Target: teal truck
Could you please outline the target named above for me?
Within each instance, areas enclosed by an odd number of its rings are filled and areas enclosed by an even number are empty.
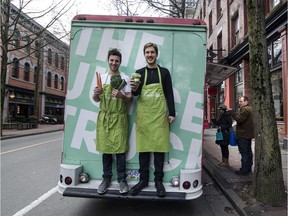
[[[206,64],[206,26],[203,20],[147,17],[138,17],[86,15],[77,15],[72,21],[72,27],[69,62],[69,72],[68,85],[65,108],[65,124],[58,190],[64,196],[100,198],[106,198],[180,200],[189,200],[197,198],[203,193],[202,176],[202,162],[204,89]],[[176,112],[176,119],[170,126],[170,152],[165,155],[164,176],[163,182],[167,192],[165,198],[159,198],[154,187],[153,163],[151,161],[149,186],[136,196],[119,194],[119,185],[116,179],[116,173],[114,173],[111,185],[105,195],[98,195],[97,189],[102,180],[102,155],[96,151],[96,120],[100,105],[93,100],[93,90],[96,85],[96,72],[103,74],[108,72],[107,55],[109,49],[116,48],[122,51],[122,62],[120,70],[129,76],[138,69],[146,65],[143,53],[143,45],[148,42],[157,43],[159,49],[158,64],[169,69],[172,78]],[[129,150],[126,155],[127,179],[130,188],[139,181],[139,172],[138,153],[136,152],[135,123],[136,100],[134,99],[127,109],[129,121]]]

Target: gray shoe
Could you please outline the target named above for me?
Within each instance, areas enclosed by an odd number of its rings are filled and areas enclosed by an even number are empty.
[[[119,184],[119,190],[120,194],[123,194],[128,193],[129,190],[128,185],[126,181],[121,181]]]
[[[110,179],[104,179],[99,186],[97,190],[97,193],[101,195],[105,193],[110,185],[111,181]]]

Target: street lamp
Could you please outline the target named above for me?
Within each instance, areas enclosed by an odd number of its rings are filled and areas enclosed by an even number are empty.
[[[9,95],[10,98],[13,99],[15,98],[15,94],[14,91],[11,91]]]
[[[5,91],[6,97],[8,94],[9,98],[14,99],[16,97],[14,91],[12,90],[6,89]]]

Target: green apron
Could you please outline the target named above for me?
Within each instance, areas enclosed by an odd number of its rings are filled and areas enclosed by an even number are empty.
[[[116,98],[111,96],[112,88],[110,84],[104,84],[103,87],[103,93],[100,97],[101,102],[100,103],[100,110],[98,114],[97,122],[96,137],[96,150],[100,152],[108,154],[125,153],[128,149],[128,120],[126,110],[126,103],[121,99]],[[107,78],[105,82],[106,83]]]
[[[137,152],[168,152],[170,144],[169,125],[167,107],[165,96],[162,87],[162,83],[160,71],[159,67],[157,67],[158,71],[159,81],[161,83],[154,83],[146,86],[147,76],[147,68],[145,71],[144,83],[142,89],[141,95],[139,96],[137,105],[136,126],[136,148]]]

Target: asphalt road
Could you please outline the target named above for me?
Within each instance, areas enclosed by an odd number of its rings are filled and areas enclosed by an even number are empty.
[[[6,216],[15,215],[40,216],[83,216],[98,215],[113,216],[117,215],[134,216],[157,216],[189,216],[211,216],[238,215],[231,205],[206,173],[203,173],[204,191],[203,195],[199,198],[195,200],[184,202],[168,202],[146,201],[120,200],[106,200],[79,198],[64,197],[58,193],[56,188],[59,175],[59,169],[63,132],[55,132],[53,133],[43,134],[19,138],[5,140],[1,142],[1,215]]]

